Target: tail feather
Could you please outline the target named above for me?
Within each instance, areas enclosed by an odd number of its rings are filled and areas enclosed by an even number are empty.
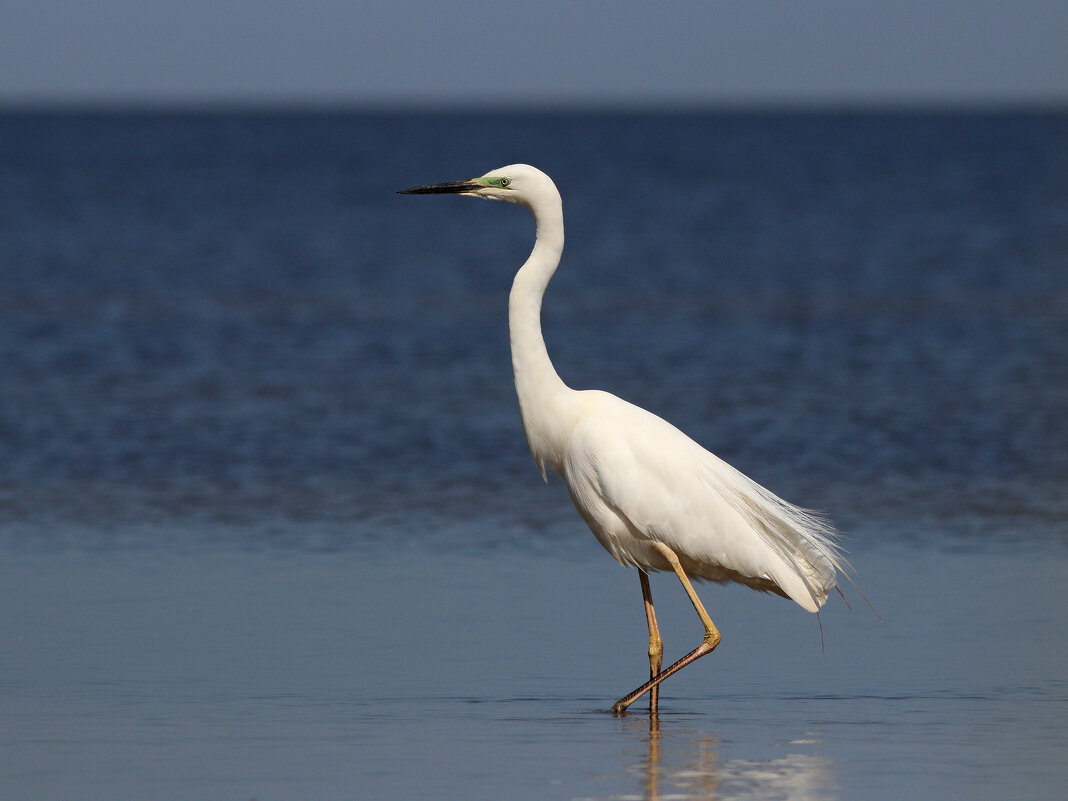
[[[782,499],[713,455],[718,464],[707,472],[710,481],[723,499],[742,515],[763,540],[800,579],[816,609],[823,605],[830,590],[838,585],[837,573],[841,572],[852,583],[847,571],[851,570],[839,544],[840,536],[827,519],[818,513],[798,507]],[[791,594],[795,601],[807,607],[807,603]]]

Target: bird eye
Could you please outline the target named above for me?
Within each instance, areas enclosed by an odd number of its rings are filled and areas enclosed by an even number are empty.
[[[501,177],[500,180],[500,185],[502,188],[506,188],[510,185],[511,181],[508,177]]]

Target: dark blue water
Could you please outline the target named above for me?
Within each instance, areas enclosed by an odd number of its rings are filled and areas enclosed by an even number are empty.
[[[517,209],[393,195],[398,187],[477,174],[511,160],[531,161],[556,176],[565,198],[569,236],[565,262],[546,300],[546,337],[560,373],[575,387],[604,387],[663,415],[782,494],[831,511],[850,528],[872,515],[894,521],[902,510],[945,521],[955,535],[985,538],[993,520],[1024,537],[1063,537],[1068,466],[1068,123],[1063,116],[529,116],[6,116],[0,120],[0,449],[0,520],[20,541],[72,522],[92,540],[111,525],[193,519],[236,537],[270,519],[323,525],[343,540],[364,538],[411,506],[463,518],[473,492],[534,534],[548,536],[515,411],[506,338],[505,299],[511,275],[530,247],[531,221]],[[898,534],[917,535],[905,519]]]
[[[944,797],[1039,797],[1062,784],[1064,665],[1063,583],[1068,536],[1068,125],[1065,115],[258,115],[0,115],[0,554],[5,656],[0,658],[0,789],[4,797],[175,798],[507,797],[896,798],[903,787]],[[657,412],[784,497],[825,511],[845,529],[862,584],[889,622],[827,609],[825,655],[812,620],[791,605],[741,590],[702,589],[726,645],[666,686],[660,722],[598,713],[642,678],[645,633],[636,580],[600,551],[558,486],[544,488],[526,450],[511,385],[505,296],[534,234],[523,209],[457,199],[396,196],[404,186],[470,177],[515,160],[533,163],[554,176],[564,196],[568,246],[544,305],[546,340],[558,370],[571,386],[604,388]],[[669,655],[692,646],[694,620],[676,586],[662,578],[653,588],[667,610]]]

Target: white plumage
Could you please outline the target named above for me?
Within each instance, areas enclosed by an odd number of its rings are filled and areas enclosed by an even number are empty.
[[[780,499],[703,448],[672,425],[644,410],[601,391],[577,393],[584,411],[568,438],[563,474],[576,507],[602,545],[621,563],[654,570],[672,569],[660,554],[647,548],[650,540],[658,541],[675,551],[688,575],[719,582],[733,581],[791,598],[808,611],[816,612],[836,583],[836,550],[826,524]]]
[[[405,190],[407,194],[455,193],[516,203],[531,209],[536,223],[536,241],[530,256],[515,276],[509,300],[509,322],[514,374],[521,415],[531,452],[540,469],[562,475],[575,506],[601,544],[622,564],[639,568],[649,621],[651,680],[615,704],[614,711],[621,712],[640,695],[651,690],[651,710],[656,711],[657,686],[664,678],[715,647],[720,637],[686,579],[688,575],[719,582],[735,582],[788,597],[808,611],[817,612],[837,583],[837,572],[844,565],[832,528],[819,518],[780,499],[653,414],[600,390],[576,391],[566,386],[553,368],[542,337],[540,315],[542,297],[562,255],[564,239],[562,201],[550,177],[526,164],[504,166],[477,179]],[[673,569],[679,576],[706,628],[705,640],[696,650],[660,673],[660,642],[645,572]]]

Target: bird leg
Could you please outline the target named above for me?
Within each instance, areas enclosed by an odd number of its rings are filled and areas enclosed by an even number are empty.
[[[705,629],[705,635],[701,644],[688,654],[652,678],[646,683],[621,699],[614,704],[611,711],[617,714],[625,712],[628,707],[643,694],[657,688],[659,683],[715,648],[721,640],[721,636],[702,604],[680,563],[676,554],[668,546],[655,542],[651,545],[662,554],[671,566],[679,578]]]
[[[649,632],[650,643],[648,652],[650,664],[650,679],[655,679],[659,674],[662,663],[663,645],[660,637],[649,583],[648,574],[645,570],[639,569],[639,575]],[[657,715],[659,686],[653,686],[650,690],[649,707],[651,715]]]

